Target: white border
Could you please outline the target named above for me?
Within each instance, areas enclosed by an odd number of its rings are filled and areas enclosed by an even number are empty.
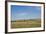
[[[36,4],[28,3],[30,4],[26,3],[22,3],[12,2],[8,2],[8,32],[15,32],[26,31],[32,31],[39,30],[43,30],[44,25],[43,27],[44,22],[43,24],[44,17],[42,16],[44,16],[43,13],[44,15],[43,8],[43,4]],[[11,29],[11,25],[10,27],[11,23],[11,5],[17,5],[28,6],[41,6],[41,27],[39,28],[23,28]]]

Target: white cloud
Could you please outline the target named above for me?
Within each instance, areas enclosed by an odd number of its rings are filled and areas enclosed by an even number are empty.
[[[17,16],[24,16],[28,14],[26,13],[21,13],[17,14]]]

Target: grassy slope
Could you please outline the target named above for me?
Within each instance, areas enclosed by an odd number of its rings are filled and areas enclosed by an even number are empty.
[[[11,27],[14,28],[29,28],[36,27],[40,27],[41,25],[41,21],[39,20],[19,20],[15,21],[11,21]]]

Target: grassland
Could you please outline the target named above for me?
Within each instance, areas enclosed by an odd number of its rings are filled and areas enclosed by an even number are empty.
[[[32,28],[37,27],[41,27],[41,20],[39,19],[31,19],[29,20],[21,20],[11,21],[11,28]]]

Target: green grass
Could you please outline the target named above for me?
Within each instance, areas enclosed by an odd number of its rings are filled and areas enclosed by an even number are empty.
[[[11,28],[32,28],[37,27],[41,27],[41,21],[39,20],[19,20],[15,21],[11,21]]]

